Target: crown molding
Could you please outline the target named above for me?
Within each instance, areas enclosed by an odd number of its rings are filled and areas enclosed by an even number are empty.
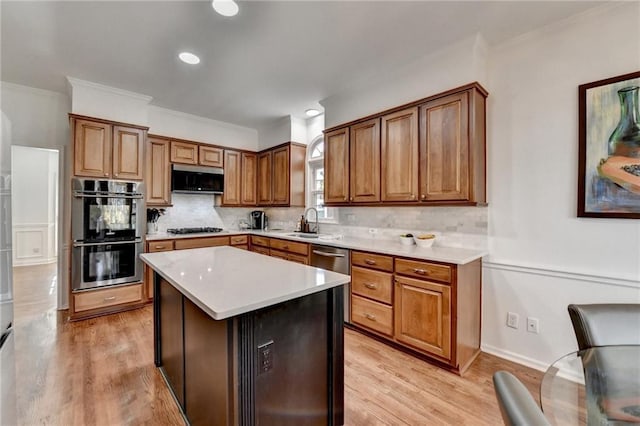
[[[72,88],[79,87],[85,87],[104,92],[127,97],[140,101],[142,101],[146,103],[150,103],[152,101],[153,97],[109,86],[76,78],[68,76],[66,76],[67,81]]]

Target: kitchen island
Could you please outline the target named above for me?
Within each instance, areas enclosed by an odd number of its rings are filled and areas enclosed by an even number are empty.
[[[164,376],[187,420],[193,425],[251,425],[255,424],[292,425],[338,425],[343,423],[344,368],[343,345],[343,285],[349,283],[349,276],[289,262],[230,247],[207,248],[145,254],[140,257],[154,270],[154,324],[155,362]]]

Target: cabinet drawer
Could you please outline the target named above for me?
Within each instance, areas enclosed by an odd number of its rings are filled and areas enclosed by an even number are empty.
[[[269,247],[269,238],[265,237],[251,235],[251,244],[254,245],[258,246]]]
[[[303,264],[307,265],[309,264],[309,260],[308,256],[291,253],[287,253],[287,260],[294,262]]]
[[[354,265],[381,270],[389,272],[393,272],[393,258],[390,256],[369,253],[354,251],[352,251],[352,265]]]
[[[360,297],[352,294],[351,317],[352,322],[374,330],[383,334],[391,336],[393,332],[393,311],[391,306],[386,305]]]
[[[204,237],[206,238],[183,239],[179,239],[175,241],[175,250],[185,249],[198,248],[220,246],[229,245],[229,237]]]
[[[271,249],[269,252],[269,255],[273,257],[279,258],[284,260],[288,260],[286,252],[275,250]]]
[[[352,292],[359,295],[374,299],[383,303],[392,304],[392,274],[390,273],[372,270],[359,267],[353,265],[351,272],[351,278]]]
[[[246,245],[233,245],[234,248],[245,250],[249,250],[249,246],[245,244]]]
[[[246,235],[235,235],[237,236],[232,236],[230,237],[230,241],[231,245],[244,245],[248,244],[248,236]]]
[[[276,249],[304,255],[308,255],[308,244],[304,243],[295,242],[286,240],[275,239],[271,238],[270,241],[270,247]]]
[[[147,252],[156,252],[169,251],[174,249],[174,241],[170,240],[165,240],[163,241],[148,241],[147,244],[147,248],[148,246]]]
[[[433,280],[451,283],[451,266],[431,263],[406,259],[396,259],[395,264],[396,273],[411,277]]]
[[[142,283],[123,287],[116,287],[102,290],[90,291],[73,294],[75,312],[79,312],[122,304],[142,301]]]
[[[251,251],[265,255],[270,255],[270,251],[269,248],[258,246],[252,246],[251,249]]]

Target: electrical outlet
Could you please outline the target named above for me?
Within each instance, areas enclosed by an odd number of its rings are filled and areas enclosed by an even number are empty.
[[[537,318],[531,317],[527,317],[527,331],[533,333],[539,333],[539,321]]]
[[[378,233],[378,230],[375,228],[369,228],[368,230],[369,234],[374,235]]]
[[[519,317],[518,313],[508,312],[507,319],[507,326],[516,329],[519,327]]]
[[[273,368],[273,342],[272,340],[257,347],[258,351],[258,364],[259,374],[265,373]]]

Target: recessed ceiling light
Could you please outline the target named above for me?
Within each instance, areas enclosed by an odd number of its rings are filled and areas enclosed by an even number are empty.
[[[188,64],[194,65],[199,63],[200,62],[200,58],[194,54],[189,52],[182,52],[178,55],[179,59]]]
[[[316,109],[307,109],[305,112],[307,116],[312,117],[314,117],[320,114],[320,111]]]
[[[232,0],[212,0],[212,6],[215,11],[221,15],[229,17],[234,16],[238,13],[239,9],[239,5]]]

